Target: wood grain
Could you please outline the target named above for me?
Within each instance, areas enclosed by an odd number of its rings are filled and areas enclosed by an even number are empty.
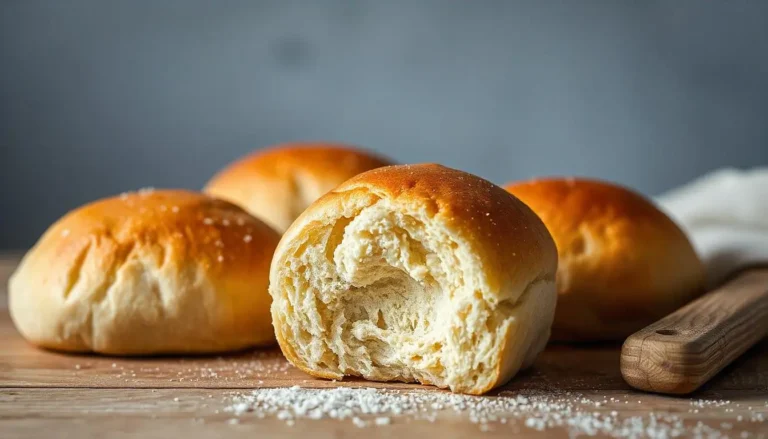
[[[256,350],[223,356],[132,358],[66,354],[42,350],[28,344],[17,333],[7,313],[0,310],[0,345],[5,346],[0,352],[0,387],[47,387],[178,388],[212,387],[236,389],[262,387],[289,386],[297,383],[312,387],[331,387],[356,383],[361,380],[347,380],[336,383],[311,377],[291,366],[277,349]],[[598,345],[586,347],[553,346],[543,354],[534,368],[526,372],[505,387],[512,389],[629,389],[620,376],[618,368],[618,345]],[[418,385],[365,382],[374,387],[422,388]],[[586,356],[590,361],[583,361]]]
[[[666,317],[629,337],[624,344],[621,356],[621,372],[628,383],[638,389],[669,394],[687,394],[696,390],[768,334],[768,269],[755,269],[743,273],[731,281]]]
[[[18,335],[5,309],[0,307],[0,438],[68,437],[79,438],[123,437],[130,438],[182,436],[189,439],[208,437],[316,437],[320,438],[369,437],[420,438],[434,434],[445,438],[484,437],[568,437],[572,432],[563,426],[539,431],[526,426],[523,418],[512,419],[506,424],[494,423],[484,431],[464,413],[441,413],[436,423],[405,417],[394,417],[390,426],[360,429],[347,420],[300,420],[293,427],[275,418],[258,419],[251,414],[242,415],[238,424],[231,424],[232,414],[223,410],[231,404],[234,394],[248,392],[255,388],[293,386],[320,388],[342,386],[375,387],[405,391],[430,390],[422,386],[349,380],[337,383],[315,379],[290,366],[276,349],[243,352],[225,356],[187,357],[125,358],[63,354],[38,349],[28,344]],[[643,419],[650,423],[650,416],[674,415],[692,429],[708,427],[738,437],[768,437],[768,428],[759,420],[768,418],[768,342],[764,341],[736,361],[690,399],[673,398],[633,391],[623,380],[619,368],[620,346],[613,344],[571,346],[554,344],[544,352],[533,367],[493,394],[502,396],[530,392],[542,395],[559,395],[572,400],[577,408],[586,401],[609,401],[601,406],[588,405],[589,411],[621,420]],[[18,259],[0,257],[0,276],[7,276]],[[4,303],[5,279],[0,277],[0,304]]]
[[[349,420],[322,419],[318,420],[300,419],[293,427],[273,418],[258,419],[255,414],[235,415],[229,410],[236,392],[217,389],[162,389],[154,391],[142,389],[35,389],[13,390],[0,390],[0,432],[18,432],[20,437],[45,430],[58,432],[57,437],[101,437],[118,433],[126,437],[141,437],[185,434],[186,438],[205,437],[212,432],[228,437],[252,437],[301,435],[307,437],[412,437],[424,437],[439,432],[441,437],[452,438],[483,437],[539,437],[546,433],[547,437],[568,437],[569,429],[561,425],[542,432],[524,425],[527,416],[509,412],[506,423],[490,422],[487,431],[469,420],[467,415],[449,410],[437,410],[437,419],[433,422],[404,415],[393,418],[387,427],[359,429]],[[572,411],[585,410],[593,416],[606,417],[613,415],[618,422],[633,418],[650,423],[652,409],[661,420],[666,413],[675,416],[692,428],[699,424],[721,431],[728,431],[738,438],[744,432],[751,438],[768,432],[762,420],[768,418],[768,408],[765,404],[764,395],[751,392],[729,392],[705,410],[687,400],[656,395],[637,395],[630,391],[580,392],[564,398],[573,402]],[[593,401],[610,401],[597,407]],[[229,421],[236,418],[239,422],[234,425]]]

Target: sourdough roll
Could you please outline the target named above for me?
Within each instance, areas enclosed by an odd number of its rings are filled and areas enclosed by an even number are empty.
[[[650,201],[627,189],[608,183],[584,179],[554,178],[508,184],[506,188],[535,211],[547,226],[557,245],[559,256],[557,283],[559,295],[552,339],[580,341],[621,340],[679,308],[702,292],[704,270],[695,250],[682,230]]]
[[[525,205],[499,187],[473,175],[435,164],[384,167],[356,176],[312,204],[284,234],[273,259],[270,276],[273,322],[282,352],[296,366],[314,376],[337,379],[347,375],[382,381],[414,381],[478,395],[506,382],[522,368],[529,366],[547,343],[555,305],[555,276],[557,261],[555,246],[544,225]]]
[[[322,143],[294,143],[274,146],[251,154],[231,164],[212,178],[205,187],[205,192],[239,205],[281,233],[315,200],[348,179],[362,172],[392,164],[387,160],[366,151],[342,144]]]
[[[268,276],[270,259],[280,238],[276,232],[235,205],[194,192],[143,190],[94,202],[70,212],[50,227],[24,258],[9,281],[9,301],[11,317],[20,333],[33,344],[57,350],[122,355],[220,352],[274,343],[269,311]]]

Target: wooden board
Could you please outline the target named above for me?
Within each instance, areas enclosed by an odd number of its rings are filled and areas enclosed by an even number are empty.
[[[755,268],[744,272],[730,281],[656,322],[628,337],[623,346],[621,357],[621,368],[624,379],[636,389],[660,393],[684,395],[695,391],[746,351],[768,335],[768,268]]]
[[[299,420],[292,426],[274,417],[262,419],[247,413],[238,417],[227,411],[236,396],[260,388],[299,386],[313,388],[344,386],[440,392],[416,385],[375,383],[353,380],[336,383],[312,378],[290,366],[276,349],[209,357],[117,358],[63,354],[39,350],[27,344],[16,332],[5,309],[5,277],[0,280],[0,437],[154,437],[180,435],[186,438],[207,437],[264,437],[299,436],[324,438],[339,437],[421,437],[435,433],[443,437],[569,436],[573,428],[561,425],[541,430],[535,425],[527,425],[525,417],[510,413],[506,423],[477,424],[466,414],[440,410],[435,422],[406,416],[392,418],[390,425],[359,428],[348,420]],[[594,416],[605,416],[625,424],[636,421],[648,424],[672,415],[692,434],[697,433],[707,436],[768,437],[768,341],[764,340],[691,397],[679,398],[635,392],[622,380],[619,368],[620,345],[550,346],[533,367],[499,390],[491,397],[508,398],[523,394],[549,395],[572,402],[574,410],[584,410]],[[7,277],[18,258],[0,256],[0,276]]]

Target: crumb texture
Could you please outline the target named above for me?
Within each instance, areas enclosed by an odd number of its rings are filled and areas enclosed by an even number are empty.
[[[484,262],[484,253],[474,250],[479,246],[492,245],[512,254],[515,246],[498,243],[519,238],[513,234],[501,234],[488,241],[471,222],[457,222],[451,207],[439,206],[447,201],[439,198],[433,210],[436,199],[413,197],[411,193],[394,197],[373,187],[361,188],[353,185],[335,190],[310,209],[285,236],[272,263],[273,320],[285,354],[300,367],[321,377],[340,378],[347,374],[375,380],[428,383],[462,392],[481,393],[501,383],[521,368],[530,364],[546,342],[554,309],[554,258],[537,261],[511,282],[493,270],[495,265]],[[478,211],[473,219],[491,224],[496,218]],[[515,198],[503,196],[501,200],[514,205]]]

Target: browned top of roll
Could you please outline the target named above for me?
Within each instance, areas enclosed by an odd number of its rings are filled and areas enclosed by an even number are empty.
[[[412,205],[414,210],[425,210],[426,215],[460,237],[462,241],[467,242],[480,263],[491,290],[507,290],[521,292],[517,287],[528,284],[537,277],[554,269],[557,263],[552,239],[541,221],[528,207],[502,188],[475,175],[436,164],[416,164],[383,167],[363,173],[345,182],[315,204],[297,223],[301,225],[312,219],[314,214],[324,211],[339,199],[363,197],[367,191],[379,198],[389,199],[398,204]]]
[[[609,183],[586,179],[550,178],[508,184],[506,188],[535,211],[544,222],[555,240],[559,254],[558,287],[560,294],[553,331],[554,339],[621,339],[673,311],[699,293],[703,280],[703,267],[686,235],[669,217],[644,197],[628,189]]]
[[[280,232],[284,231],[306,207],[322,195],[348,179],[362,172],[392,164],[389,160],[358,148],[341,144],[315,142],[283,144],[255,152],[231,164],[214,176],[205,187],[205,192],[238,204]]]
[[[269,313],[268,268],[280,235],[266,225],[233,204],[198,193],[176,190],[144,190],[94,202],[72,211],[51,226],[24,258],[9,284],[10,312],[20,332],[34,344],[61,350],[121,354],[216,352],[270,343],[274,340]]]

